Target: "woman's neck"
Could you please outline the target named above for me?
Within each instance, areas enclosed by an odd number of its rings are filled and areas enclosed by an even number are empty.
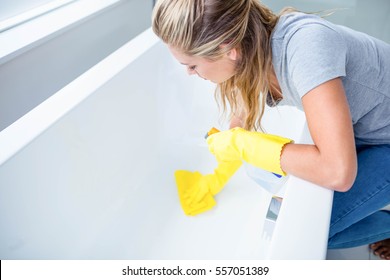
[[[271,70],[270,81],[270,94],[271,94],[273,99],[277,101],[277,100],[281,101],[279,100],[283,99],[283,95],[278,81],[275,73],[273,69]]]

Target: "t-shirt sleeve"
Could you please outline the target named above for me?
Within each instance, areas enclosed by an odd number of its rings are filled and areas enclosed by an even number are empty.
[[[335,78],[345,76],[346,72],[347,49],[345,42],[340,34],[336,31],[327,26],[320,24],[310,24],[301,27],[293,34],[287,44],[287,51],[286,56],[288,63],[288,73],[301,98],[311,90],[325,82]]]

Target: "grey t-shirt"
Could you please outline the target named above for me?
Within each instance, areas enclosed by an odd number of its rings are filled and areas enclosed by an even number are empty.
[[[356,141],[357,144],[390,144],[390,45],[360,32],[355,31],[346,27],[333,24],[318,16],[299,13],[291,13],[281,17],[272,35],[273,66],[283,94],[283,99],[278,105],[291,105],[303,110],[301,99],[307,92],[321,84],[337,77],[341,77],[350,109]]]

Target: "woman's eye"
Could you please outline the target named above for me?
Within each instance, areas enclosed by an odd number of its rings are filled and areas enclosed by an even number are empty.
[[[189,66],[189,69],[192,71],[194,71],[196,68],[195,64],[194,66]]]

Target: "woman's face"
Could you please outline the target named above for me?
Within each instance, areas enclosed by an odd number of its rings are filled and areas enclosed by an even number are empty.
[[[208,80],[214,83],[221,83],[231,78],[235,73],[236,63],[237,57],[237,53],[236,48],[226,54],[221,58],[217,60],[213,61],[200,57],[192,56],[188,56],[172,46],[168,45],[168,47],[174,57],[182,64],[186,66],[188,74],[191,75],[196,74],[203,79]]]

